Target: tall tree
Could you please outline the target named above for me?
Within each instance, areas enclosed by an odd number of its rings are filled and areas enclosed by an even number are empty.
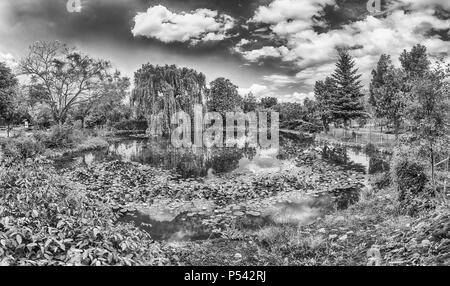
[[[414,145],[425,151],[428,156],[432,172],[432,181],[435,186],[435,163],[436,155],[442,152],[448,152],[448,147],[450,143],[450,111],[450,66],[441,64],[435,70],[427,72],[420,78],[417,79],[412,90],[412,101],[408,106],[406,112],[406,117],[411,130],[415,136]]]
[[[376,69],[372,73],[372,80],[370,86],[370,97],[369,102],[373,108],[374,114],[377,118],[384,119],[389,123],[393,125],[396,138],[398,138],[400,128],[404,118],[404,112],[407,102],[407,94],[404,87],[407,80],[407,75],[403,70],[395,68],[392,63],[390,56],[382,55],[379,61]]]
[[[320,114],[321,121],[325,132],[329,132],[329,125],[333,119],[332,104],[331,100],[336,92],[336,87],[334,82],[332,78],[328,77],[323,81],[317,81],[314,88],[314,92],[317,104],[317,110]]]
[[[31,77],[31,83],[45,89],[45,92],[40,94],[43,96],[42,101],[46,103],[51,107],[54,119],[60,124],[64,123],[70,110],[76,105],[88,102],[92,100],[92,98],[101,96],[99,89],[108,72],[110,65],[107,61],[101,60],[95,60],[86,55],[82,54],[62,43],[57,41],[53,42],[38,42],[30,46],[28,54],[20,63],[19,68],[20,72]]]
[[[274,97],[266,97],[261,99],[261,104],[263,107],[268,109],[273,107],[278,104],[278,99]]]
[[[372,78],[369,89],[370,94],[369,97],[369,102],[372,106],[376,106],[376,100],[374,96],[374,90],[385,84],[385,80],[384,79],[386,74],[393,66],[392,61],[390,56],[383,53],[380,57],[379,61],[378,61],[376,69],[372,70]]]
[[[406,73],[411,77],[417,78],[423,76],[428,71],[430,66],[430,62],[427,55],[427,48],[420,44],[418,44],[413,47],[411,51],[404,50],[400,57],[400,61],[403,68]]]
[[[342,50],[338,50],[338,61],[336,65],[336,69],[332,77],[336,87],[336,93],[331,99],[332,112],[335,119],[340,119],[344,121],[344,125],[347,126],[349,120],[358,118],[366,115],[363,103],[363,99],[364,95],[361,91],[362,87],[360,79],[362,74],[358,74],[358,70],[355,66],[355,62],[347,50],[340,49]]]
[[[257,106],[257,99],[251,92],[243,98],[243,108],[244,112],[252,112],[256,110]]]
[[[17,106],[16,95],[18,82],[16,78],[9,67],[7,67],[5,63],[0,62],[0,116],[7,124],[7,136],[9,137],[11,123],[17,113]]]
[[[232,83],[229,79],[222,78],[218,78],[210,83],[210,90],[208,100],[208,110],[214,112],[220,112],[223,116],[227,112],[232,112],[243,108],[243,101],[242,97],[238,93],[238,87]]]
[[[134,88],[131,98],[131,103],[135,111],[136,117],[143,117],[147,118],[149,125],[148,133],[156,135],[169,135],[170,129],[170,122],[171,116],[181,109],[192,116],[194,104],[204,104],[207,89],[205,75],[192,69],[184,68],[179,68],[174,65],[158,66],[154,66],[150,64],[144,64],[135,74]]]
[[[72,116],[77,120],[81,120],[82,126],[84,129],[86,118],[91,115],[95,122],[90,123],[103,124],[107,123],[107,121],[114,122],[119,119],[122,109],[123,101],[127,95],[130,84],[130,81],[128,77],[123,77],[119,71],[117,71],[113,74],[108,76],[108,78],[102,82],[100,89],[100,96],[91,98],[92,99],[77,106],[72,112]]]

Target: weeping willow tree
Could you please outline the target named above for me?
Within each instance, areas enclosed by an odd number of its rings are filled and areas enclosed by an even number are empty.
[[[181,110],[190,114],[192,119],[194,104],[205,104],[206,84],[206,79],[204,75],[192,69],[184,68],[178,68],[176,65],[156,66],[149,64],[144,64],[135,74],[135,88],[132,93],[131,104],[135,109],[137,116],[143,116],[148,120],[149,126],[148,132],[152,135],[161,135],[166,136],[170,134],[170,119],[173,114]]]

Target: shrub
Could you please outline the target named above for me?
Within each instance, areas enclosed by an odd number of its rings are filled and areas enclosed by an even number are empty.
[[[413,216],[424,210],[427,210],[433,207],[432,198],[434,194],[429,184],[430,181],[428,171],[428,166],[421,161],[419,156],[412,150],[406,147],[396,148],[391,165],[391,177],[398,192],[400,204],[401,212]]]
[[[378,151],[375,145],[371,143],[369,143],[364,146],[364,150],[363,150],[366,155],[371,156],[378,152]]]
[[[10,162],[15,162],[21,160],[25,160],[40,155],[44,152],[44,146],[38,141],[32,137],[22,137],[18,138],[10,139],[0,142],[0,146],[2,150],[3,156],[5,157],[4,160]]]
[[[143,120],[126,120],[128,121],[123,121],[118,123],[114,125],[114,128],[118,130],[123,130],[130,131],[141,130],[143,131],[148,129],[148,125],[147,121]]]
[[[371,179],[371,184],[376,187],[377,190],[381,190],[386,188],[390,186],[391,184],[391,177],[389,172],[382,172],[384,173],[379,173],[372,176]]]
[[[72,126],[65,125],[61,126],[53,126],[49,132],[41,131],[35,132],[34,137],[39,141],[47,148],[53,148],[72,147],[78,143],[82,142],[85,137],[82,131],[75,129]]]
[[[159,247],[151,241],[149,235],[130,225],[115,224],[115,216],[109,207],[104,204],[98,196],[88,193],[77,185],[58,175],[49,162],[41,160],[35,160],[0,171],[0,249],[0,264],[7,265],[123,265],[152,264],[155,253],[159,253]]]

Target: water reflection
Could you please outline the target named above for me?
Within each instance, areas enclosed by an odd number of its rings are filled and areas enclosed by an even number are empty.
[[[356,148],[351,148],[343,146],[332,146],[324,144],[322,148],[322,158],[330,162],[343,167],[346,169],[367,174],[374,174],[382,172],[385,172],[389,170],[389,161],[386,155],[382,155],[376,152],[366,152],[360,149]]]
[[[206,226],[203,222],[204,217],[200,216],[187,216],[187,212],[177,216],[172,220],[157,220],[148,215],[136,211],[120,218],[119,222],[131,223],[149,233],[154,240],[161,241],[189,241],[204,240],[219,237],[220,235],[213,232],[211,226]]]
[[[282,138],[280,148],[265,149],[255,148],[214,148],[210,149],[202,148],[174,148],[169,140],[143,139],[127,139],[111,144],[107,150],[88,152],[59,159],[55,163],[55,167],[60,169],[78,166],[90,166],[97,162],[120,160],[128,162],[135,162],[174,171],[182,178],[213,177],[219,174],[229,173],[234,171],[247,173],[276,172],[280,171],[284,163],[292,160],[300,153],[309,148],[319,148],[323,159],[332,163],[357,172],[372,174],[389,170],[387,160],[375,152],[366,152],[356,149],[344,147],[327,145],[316,146],[311,140],[303,141],[287,138]]]
[[[59,169],[80,166],[90,166],[97,162],[101,162],[117,160],[128,162],[135,162],[174,171],[182,178],[190,178],[214,176],[216,174],[228,173],[234,171],[257,172],[266,171],[274,171],[281,165],[281,161],[277,159],[278,149],[270,149],[266,150],[254,148],[213,148],[209,149],[203,148],[174,148],[169,140],[132,140],[128,139],[123,141],[111,144],[107,150],[90,152],[83,153],[75,156],[71,156],[57,160],[54,165]]]

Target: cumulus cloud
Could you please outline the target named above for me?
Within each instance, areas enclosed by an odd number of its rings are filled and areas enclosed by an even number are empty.
[[[450,1],[446,0],[398,0],[394,2],[394,3],[398,5],[407,5],[413,8],[414,9],[418,9],[429,8],[440,7],[444,9],[450,10]]]
[[[239,88],[239,93],[241,96],[245,96],[251,93],[258,99],[261,99],[265,97],[273,97],[277,98],[279,102],[293,102],[302,103],[307,98],[313,99],[314,95],[313,92],[306,93],[298,92],[294,92],[290,94],[281,94],[277,86],[270,86],[258,84],[252,84],[249,88]]]
[[[228,37],[227,32],[235,26],[235,20],[231,16],[224,14],[220,14],[216,11],[205,9],[198,9],[194,11],[188,12],[175,13],[167,9],[166,6],[158,5],[148,8],[147,12],[141,12],[136,15],[134,19],[135,24],[132,32],[134,36],[142,36],[159,40],[165,43],[178,42],[190,42],[194,44],[207,41],[219,41]]]
[[[305,99],[310,98],[308,99],[312,99],[314,98],[314,94],[313,92],[305,93],[297,92],[293,92],[295,93],[284,95],[279,97],[279,102],[290,102],[303,103]]]
[[[287,47],[283,46],[279,47],[268,46],[264,46],[263,48],[257,49],[247,51],[243,50],[239,47],[235,47],[235,51],[239,53],[247,60],[251,62],[255,62],[261,59],[266,58],[283,58],[289,52]]]
[[[252,84],[250,87],[246,88],[239,88],[238,91],[241,96],[245,96],[251,93],[257,98],[262,99],[260,98],[266,97],[272,95],[272,92],[267,86],[258,84]]]
[[[331,74],[335,67],[337,47],[348,47],[363,75],[363,82],[367,84],[370,77],[370,73],[382,53],[390,54],[395,61],[404,49],[410,49],[413,45],[420,43],[427,46],[429,53],[433,56],[445,57],[450,60],[450,44],[438,35],[431,36],[430,32],[434,30],[447,30],[450,26],[450,20],[437,18],[433,9],[414,10],[407,12],[401,9],[392,10],[383,17],[378,18],[370,15],[364,19],[344,25],[339,29],[330,30],[324,33],[320,33],[314,30],[312,24],[303,26],[299,25],[295,27],[291,25],[294,21],[289,22],[285,19],[294,16],[288,9],[296,10],[296,5],[288,6],[289,0],[276,0],[267,7],[258,9],[253,20],[264,21],[272,24],[271,31],[286,42],[282,48],[268,46],[252,50],[239,50],[243,57],[250,62],[260,61],[269,56],[276,57],[285,62],[292,62],[300,71],[297,75],[297,79],[302,83],[312,88],[316,80],[320,80]],[[449,1],[439,1],[430,1],[436,4],[444,5]],[[324,5],[325,1],[305,1],[317,3]],[[309,15],[318,11],[311,8]],[[415,5],[426,4],[420,1]],[[271,16],[268,10],[275,11]]]
[[[274,75],[264,76],[263,79],[268,82],[277,86],[286,86],[298,82],[298,80],[294,77],[289,76],[285,75],[275,74]]]
[[[260,6],[256,11],[254,17],[250,20],[253,22],[272,24],[271,30],[280,35],[284,35],[299,32],[310,28],[314,24],[320,24],[312,17],[322,10],[325,5],[334,5],[336,0],[275,0],[267,6]]]
[[[4,53],[0,52],[0,62],[4,63],[9,67],[13,69],[17,66],[17,62],[12,54],[8,53]]]

